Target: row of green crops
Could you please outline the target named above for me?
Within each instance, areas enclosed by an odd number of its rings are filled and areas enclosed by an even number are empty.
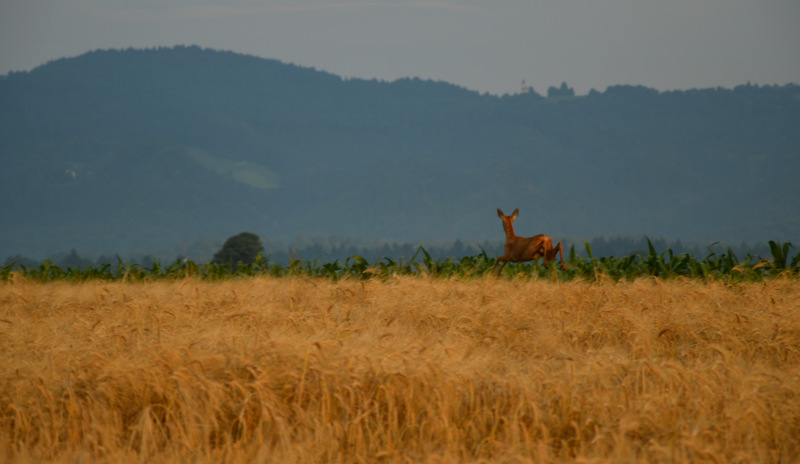
[[[78,269],[58,267],[47,259],[36,268],[17,267],[13,263],[0,270],[0,280],[7,281],[22,278],[46,282],[63,280],[70,281],[102,280],[111,281],[142,281],[179,279],[189,277],[208,280],[267,275],[279,277],[286,276],[305,276],[337,279],[348,278],[388,278],[395,275],[428,275],[438,277],[480,277],[490,274],[496,260],[485,253],[461,258],[434,259],[422,246],[409,261],[386,258],[371,264],[357,254],[341,262],[320,263],[316,261],[295,260],[286,266],[271,262],[268,257],[259,256],[252,264],[240,264],[234,267],[225,264],[197,263],[183,259],[166,266],[158,262],[147,268],[134,264],[119,263]],[[722,255],[709,249],[709,254],[700,260],[688,254],[674,254],[670,248],[659,254],[648,239],[649,251],[647,255],[631,255],[624,257],[594,257],[590,245],[585,243],[586,257],[577,255],[573,245],[566,260],[567,270],[561,270],[554,262],[548,270],[541,261],[532,263],[511,263],[503,269],[503,277],[545,278],[566,281],[575,279],[594,280],[600,279],[629,280],[641,277],[715,279],[737,282],[744,281],[758,281],[779,276],[800,278],[800,252],[791,257],[792,244],[770,241],[771,259],[747,255],[740,261],[729,247]]]

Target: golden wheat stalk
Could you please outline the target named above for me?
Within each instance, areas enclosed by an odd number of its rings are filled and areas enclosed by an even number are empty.
[[[0,460],[7,462],[450,462],[695,461],[790,462],[800,459],[800,286],[796,279],[775,279],[766,283],[729,285],[714,282],[641,280],[625,283],[599,283],[399,277],[384,281],[340,281],[306,278],[263,278],[206,282],[190,279],[149,283],[38,283],[19,280],[0,286]]]

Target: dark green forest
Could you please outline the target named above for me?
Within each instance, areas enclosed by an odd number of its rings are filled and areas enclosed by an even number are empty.
[[[413,78],[389,81],[350,79],[273,60],[194,47],[103,50],[50,62],[32,70],[0,76],[0,183],[0,256],[25,255],[36,259],[73,249],[88,255],[180,251],[249,230],[270,242],[289,244],[298,236],[355,238],[365,242],[410,243],[463,240],[467,244],[503,239],[495,208],[521,209],[516,226],[518,235],[547,234],[576,244],[600,237],[653,237],[705,246],[715,241],[730,244],[800,241],[800,88],[796,85],[735,87],[662,92],[639,86],[616,86],[577,97],[566,84],[540,95],[537,91],[501,96],[477,93],[446,83]]]

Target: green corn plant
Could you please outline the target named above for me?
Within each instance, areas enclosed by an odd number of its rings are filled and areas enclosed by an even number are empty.
[[[682,254],[674,255],[672,250],[668,248],[669,258],[667,262],[668,272],[673,276],[687,276],[691,275],[691,267],[694,260],[692,256],[687,254]]]
[[[418,273],[425,273],[431,275],[435,272],[434,265],[434,261],[428,252],[423,246],[419,246],[417,250],[413,256],[412,255],[411,261],[416,269]],[[422,263],[418,266],[416,259],[420,252],[424,253],[424,258],[422,259]]]
[[[647,236],[646,239],[648,246],[648,255],[645,260],[645,261],[649,275],[656,277],[664,277],[667,271],[667,267],[664,258],[664,252],[659,257],[652,242]]]
[[[125,265],[120,257],[117,257],[117,262],[116,271],[114,274],[117,279],[121,279],[127,272],[126,265]]]
[[[157,259],[153,259],[153,263],[150,269],[146,271],[145,278],[151,279],[161,277],[162,271],[161,262]]]
[[[230,271],[230,267],[226,264],[216,263],[205,263],[201,269],[201,274],[202,278],[209,280],[220,280],[225,278],[229,275]]]
[[[711,265],[705,260],[698,263],[697,264],[698,275],[702,277],[703,280],[707,280],[712,274],[713,270]]]
[[[398,264],[393,260],[387,257],[386,256],[367,268],[364,272],[364,278],[373,277],[385,280],[392,275],[397,273],[398,269]]]
[[[593,263],[594,259],[592,253],[590,244],[586,241],[584,245],[587,251],[589,258],[588,260],[576,254],[574,245],[571,246],[568,254],[567,261],[569,270],[564,271],[565,278],[573,278],[577,277],[590,278],[594,278],[594,274]]]
[[[469,277],[480,276],[490,270],[490,258],[484,253],[474,256],[465,256],[458,260],[454,275],[462,277]]]
[[[319,277],[326,277],[331,278],[334,280],[338,280],[342,277],[343,269],[344,269],[338,259],[332,262],[323,264],[319,271]]]
[[[709,254],[702,260],[706,265],[706,269],[709,271],[707,277],[713,275],[717,272],[722,268],[721,257],[717,255],[713,248],[718,242],[716,242],[707,247]]]
[[[592,251],[591,246],[587,241],[584,244],[586,252],[587,252],[588,260],[587,266],[584,267],[587,275],[585,276],[594,279],[598,277],[601,265],[600,261],[595,258]]]
[[[64,278],[65,272],[59,267],[52,263],[52,261],[48,259],[43,260],[43,264],[38,267],[38,278],[46,282],[52,281]]]
[[[744,261],[732,270],[741,274],[742,278],[741,280],[758,281],[763,281],[766,276],[765,270],[758,267],[760,258],[747,253]]]
[[[568,253],[567,254],[567,262],[568,266],[567,266],[569,270],[565,272],[564,277],[569,279],[573,278],[578,275],[577,265],[578,261],[576,256],[575,249],[574,245],[571,245]]]
[[[285,275],[297,276],[302,274],[305,261],[300,259],[292,259],[289,264],[285,270]]]
[[[282,266],[261,255],[251,264],[238,263],[235,268],[225,264],[206,263],[198,264],[186,259],[179,259],[165,267],[157,259],[148,270],[137,264],[126,264],[118,257],[116,266],[105,264],[99,267],[71,268],[62,269],[47,259],[37,267],[15,269],[14,262],[0,269],[0,281],[10,281],[15,272],[24,277],[45,282],[60,280],[76,281],[97,280],[135,282],[167,279],[172,280],[193,277],[208,280],[251,277],[267,274],[276,277],[300,275],[338,280],[342,278],[368,279],[373,278],[387,279],[393,275],[418,275],[467,278],[486,276],[497,262],[483,250],[477,255],[435,260],[421,245],[409,261],[401,260],[396,261],[388,257],[371,264],[363,257],[354,255],[341,262],[337,260],[327,263],[292,259],[288,266]],[[704,279],[724,279],[730,282],[759,281],[771,276],[786,275],[800,275],[800,253],[790,254],[791,243],[769,242],[773,259],[768,260],[748,255],[741,262],[729,246],[721,255],[714,251],[715,243],[708,247],[709,254],[701,261],[688,254],[676,254],[669,248],[658,254],[651,240],[647,237],[648,251],[646,256],[639,255],[595,257],[589,243],[585,243],[586,258],[577,255],[573,244],[568,254],[569,269],[546,268],[538,261],[530,263],[509,263],[502,271],[506,278],[534,278],[566,281],[578,278],[595,280],[602,275],[616,281],[647,276],[653,276],[664,279],[680,277]]]
[[[442,260],[431,260],[429,264],[431,269],[433,270],[432,274],[444,277],[449,277],[453,276],[458,275],[460,271],[460,267],[458,263],[453,258],[449,257]]]
[[[114,280],[114,276],[111,270],[111,264],[107,263],[103,263],[99,268],[96,273],[97,277],[103,280],[110,281]]]
[[[126,281],[134,281],[139,280],[142,273],[140,269],[138,264],[131,264],[123,266],[120,260],[117,277],[119,280]]]
[[[63,276],[64,280],[76,282],[87,280],[86,273],[90,269],[83,270],[79,268],[73,268],[68,265]]]
[[[12,274],[16,265],[15,261],[0,269],[0,281],[10,281],[12,277]],[[24,274],[24,265],[21,273]]]
[[[352,276],[358,278],[368,278],[369,274],[365,275],[364,273],[370,266],[366,259],[358,255],[353,255],[345,260],[344,266],[345,272],[348,276]],[[353,263],[349,264],[352,259]]]
[[[721,255],[718,262],[720,274],[725,275],[730,274],[733,270],[739,263],[739,262],[731,248],[726,246],[726,252]]]
[[[176,278],[180,278],[184,277],[183,272],[183,264],[180,259],[179,259],[162,269],[161,275],[155,276],[158,278],[162,278],[172,280]]]
[[[190,260],[183,260],[181,270],[183,277],[187,278],[196,276],[198,277],[202,275],[201,267],[197,264]]]
[[[629,255],[623,258],[610,257],[606,258],[601,258],[600,262],[603,274],[607,275],[615,280],[626,279],[631,280],[636,277],[639,276],[640,272],[637,268],[637,261],[641,261],[638,255]]]
[[[788,269],[787,265],[789,248],[793,246],[790,242],[786,242],[781,245],[781,243],[770,240],[769,243],[770,250],[773,258],[772,263],[772,269],[776,272],[780,272]],[[797,258],[796,256],[792,263],[796,262]]]

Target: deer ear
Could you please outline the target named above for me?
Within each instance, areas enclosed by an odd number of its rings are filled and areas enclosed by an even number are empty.
[[[497,212],[498,217],[502,218],[504,215],[504,214],[500,208],[499,209],[498,207]]]
[[[513,220],[516,219],[519,213],[518,207],[517,209],[515,209],[511,216],[512,221]]]

